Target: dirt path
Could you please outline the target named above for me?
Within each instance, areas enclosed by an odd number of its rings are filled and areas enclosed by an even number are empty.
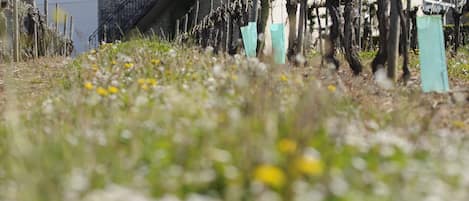
[[[65,59],[60,57],[58,58],[43,58],[38,60],[18,63],[13,66],[7,66],[11,64],[0,64],[0,112],[4,113],[6,102],[6,82],[10,83],[10,85],[14,86],[14,91],[18,99],[22,101],[21,105],[27,107],[32,105],[37,97],[45,93],[48,93],[57,77],[64,76],[61,72],[61,69],[65,67],[68,61]],[[13,79],[6,81],[7,69],[12,70],[10,74],[13,78]]]
[[[435,93],[422,93],[420,85],[420,75],[418,69],[412,69],[412,75],[411,79],[406,86],[396,86],[392,89],[386,90],[380,87],[374,79],[370,70],[367,68],[363,74],[359,76],[353,76],[348,66],[342,65],[338,73],[331,78],[331,75],[325,70],[314,69],[310,72],[322,81],[326,85],[336,85],[339,91],[344,95],[352,98],[354,104],[358,105],[362,113],[363,118],[367,119],[368,111],[370,115],[378,111],[382,115],[380,119],[384,121],[394,121],[398,124],[406,124],[410,126],[416,121],[425,121],[427,130],[444,129],[462,129],[465,133],[469,133],[469,94],[467,91],[441,94]],[[452,90],[469,90],[469,81],[460,79],[450,79],[450,86]],[[312,66],[320,66],[319,63]],[[404,113],[397,111],[409,111]],[[372,122],[378,124],[380,122]]]
[[[5,101],[4,90],[4,74],[6,67],[6,65],[2,64],[0,64],[0,114],[3,114]]]

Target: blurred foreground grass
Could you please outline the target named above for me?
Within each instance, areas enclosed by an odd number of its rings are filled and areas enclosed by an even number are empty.
[[[306,201],[469,200],[469,143],[465,120],[454,120],[447,128],[433,127],[432,102],[422,102],[423,96],[419,91],[396,90],[391,92],[399,95],[396,106],[387,110],[358,102],[346,94],[339,84],[328,84],[302,70],[264,63],[256,59],[248,60],[241,56],[230,57],[149,40],[137,40],[127,43],[106,45],[64,65],[57,61],[39,64],[35,68],[19,69],[17,78],[8,82],[7,87],[17,88],[6,98],[10,101],[0,125],[0,201],[21,200],[47,201],[64,200],[115,201],[119,200],[210,201],[215,200]],[[416,105],[427,108],[423,113]],[[466,110],[466,106],[457,106],[459,110]]]

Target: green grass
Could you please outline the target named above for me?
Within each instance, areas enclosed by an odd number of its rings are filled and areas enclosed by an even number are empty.
[[[469,81],[469,62],[467,59],[467,55],[469,54],[469,50],[465,47],[461,48],[456,56],[452,57],[448,60],[448,72],[449,76],[467,81]]]
[[[143,195],[156,199],[171,196],[184,200],[194,200],[198,197],[204,200],[323,200],[327,201],[422,200],[434,194],[446,201],[458,195],[467,198],[467,168],[466,164],[469,148],[467,138],[458,134],[461,130],[428,130],[428,117],[415,108],[428,106],[421,102],[422,94],[397,92],[399,104],[391,112],[365,105],[341,92],[340,87],[323,83],[313,76],[305,76],[302,72],[260,61],[203,52],[193,48],[142,39],[120,44],[108,44],[95,51],[80,56],[65,67],[35,66],[33,75],[14,80],[10,84],[20,89],[8,97],[18,107],[8,107],[0,128],[0,200],[119,200],[130,200]],[[37,90],[34,74],[40,74],[43,86]],[[429,184],[444,188],[441,192],[433,190]],[[454,134],[443,137],[448,132]]]

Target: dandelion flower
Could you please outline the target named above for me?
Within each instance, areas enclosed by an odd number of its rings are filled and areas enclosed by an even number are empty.
[[[152,86],[156,86],[157,84],[157,80],[153,78],[149,78],[151,79],[147,79],[146,82],[148,84]]]
[[[125,63],[124,66],[126,69],[129,69],[134,67],[134,64],[132,63]]]
[[[285,175],[283,171],[279,168],[271,165],[262,165],[255,169],[254,176],[255,180],[256,180],[272,187],[279,188],[283,186],[285,182]]]
[[[146,80],[142,78],[141,78],[137,80],[137,83],[140,85],[144,85],[146,82]]]
[[[97,88],[96,92],[100,95],[102,96],[106,96],[110,93],[104,88],[101,87]]]
[[[297,145],[295,141],[288,139],[283,139],[278,142],[278,148],[280,152],[288,154],[291,154],[295,152],[297,148]]]
[[[108,92],[112,94],[115,94],[119,92],[119,89],[118,88],[113,86],[109,86],[108,88]]]
[[[95,72],[99,70],[99,68],[97,64],[93,64],[92,67],[93,71],[95,71]]]
[[[231,77],[233,81],[237,81],[238,80],[238,76],[236,75],[232,75],[232,77]]]
[[[337,90],[336,86],[332,85],[330,85],[327,87],[329,91],[333,93]]]
[[[287,82],[288,81],[288,77],[286,75],[282,74],[280,77],[280,80],[284,82]]]
[[[466,124],[462,121],[453,121],[452,123],[454,127],[461,129],[465,128]]]
[[[323,166],[321,161],[313,157],[307,156],[301,156],[294,161],[294,166],[297,171],[303,174],[305,174],[311,176],[317,176],[322,175],[323,171]]]
[[[151,62],[151,64],[156,65],[158,65],[162,62],[160,60],[156,59],[152,59]]]
[[[90,82],[85,82],[84,86],[87,90],[91,90],[95,88],[94,87],[92,83]]]

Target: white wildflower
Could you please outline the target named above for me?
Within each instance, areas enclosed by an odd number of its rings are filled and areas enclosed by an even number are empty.
[[[99,190],[91,192],[92,193],[87,194],[83,200],[86,201],[150,201],[154,200],[142,193],[125,187],[113,185],[111,185],[103,190]]]
[[[379,87],[380,87],[387,90],[392,89],[394,84],[393,85],[393,81],[387,77],[387,74],[383,67],[375,73],[375,79]]]

